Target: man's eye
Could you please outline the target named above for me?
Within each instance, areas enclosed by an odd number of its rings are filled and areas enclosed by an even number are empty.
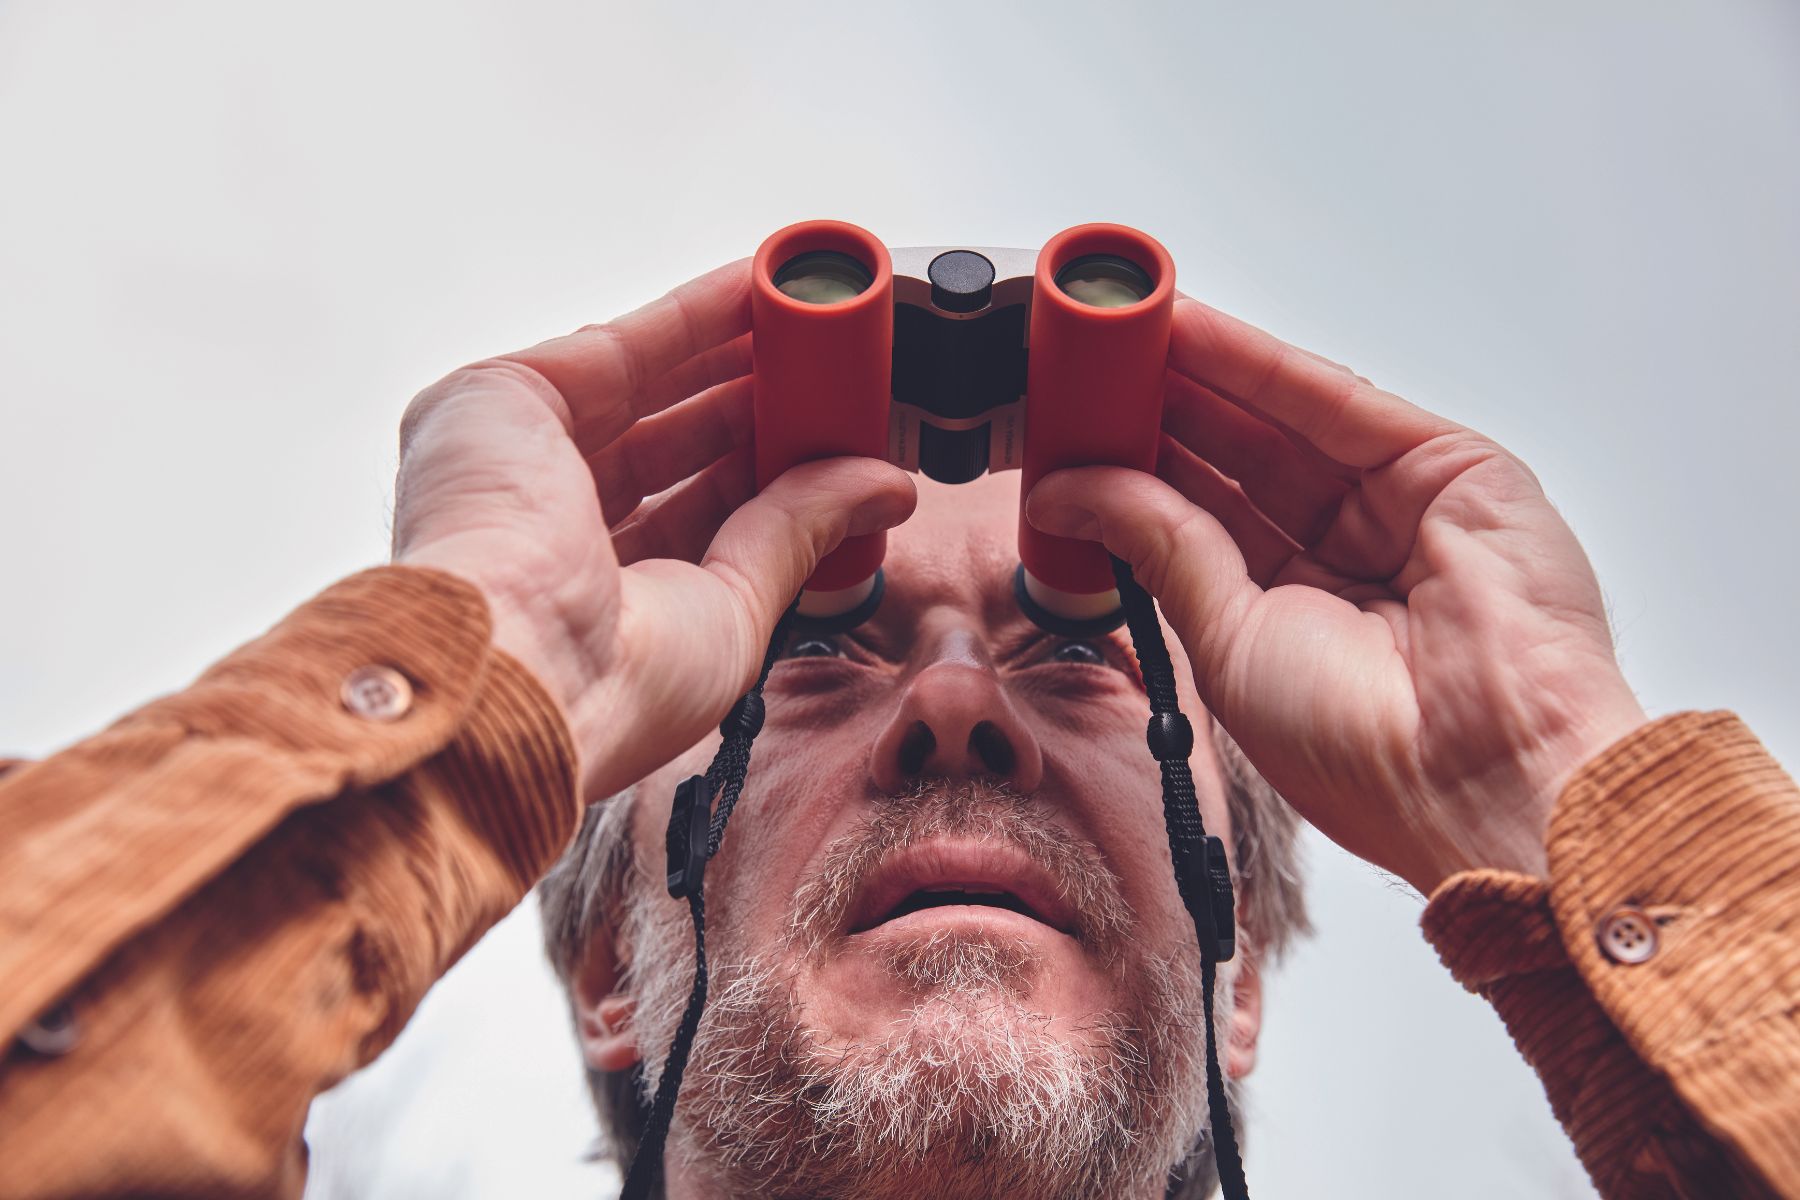
[[[1050,661],[1065,663],[1078,663],[1094,665],[1107,665],[1107,658],[1101,649],[1089,641],[1073,640],[1063,642],[1048,656]]]
[[[837,638],[833,636],[805,634],[797,634],[790,639],[781,656],[783,658],[802,658],[843,657],[843,650]]]

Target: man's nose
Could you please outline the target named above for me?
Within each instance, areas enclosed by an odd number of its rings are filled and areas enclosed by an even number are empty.
[[[991,663],[966,640],[948,645],[909,680],[894,714],[873,747],[871,770],[877,786],[889,793],[901,792],[920,779],[984,777],[1006,781],[1021,792],[1034,791],[1042,780],[1042,749],[1010,699]]]

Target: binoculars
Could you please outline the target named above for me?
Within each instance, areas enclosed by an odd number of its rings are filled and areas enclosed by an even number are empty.
[[[754,258],[752,305],[756,484],[760,488],[797,463],[843,454],[880,458],[946,483],[964,483],[991,471],[1021,469],[1023,495],[1051,471],[1090,464],[1155,470],[1174,294],[1173,260],[1156,240],[1122,225],[1087,224],[1058,233],[1041,249],[888,248],[866,229],[823,219],[790,225],[765,240]],[[1067,636],[1089,636],[1115,628],[1123,619],[1109,556],[1099,544],[1046,535],[1020,515],[1016,591],[1021,608],[1043,629]],[[822,560],[799,600],[799,614],[816,625],[847,630],[871,615],[879,603],[886,534],[850,538]]]

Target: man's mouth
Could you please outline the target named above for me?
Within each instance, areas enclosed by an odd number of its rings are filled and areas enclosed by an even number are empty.
[[[931,923],[986,917],[1014,921],[1016,915],[1072,936],[1078,924],[1060,889],[1046,871],[1015,846],[958,839],[935,839],[896,851],[883,861],[863,886],[851,910],[846,932],[853,937],[925,912],[941,918]]]

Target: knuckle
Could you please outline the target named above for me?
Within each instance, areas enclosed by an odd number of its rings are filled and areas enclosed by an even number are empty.
[[[566,430],[572,428],[572,417],[567,403],[558,390],[543,374],[528,364],[502,356],[482,360],[459,367],[420,394],[409,407],[402,423],[402,446],[429,420],[451,407],[469,403],[485,404],[497,409],[524,404],[546,410],[556,417]]]
[[[559,390],[540,371],[526,363],[504,356],[483,360],[461,368],[452,374],[452,379],[460,379],[471,391],[497,385],[497,393],[504,395],[528,395],[567,417],[567,405]]]
[[[1198,549],[1203,535],[1203,524],[1211,519],[1197,506],[1185,505],[1184,510],[1174,515],[1172,520],[1157,523],[1154,535],[1145,547],[1149,552],[1140,567],[1146,576],[1146,586],[1156,594],[1162,594],[1180,573],[1182,564]]]
[[[418,393],[408,404],[401,417],[399,435],[401,453],[404,458],[412,447],[422,429],[430,419],[433,413],[446,402],[450,380],[446,378]]]
[[[1281,374],[1289,359],[1293,347],[1276,340],[1246,397],[1249,403],[1255,406],[1260,406],[1266,401],[1269,391]]]
[[[707,564],[708,568],[730,593],[734,601],[729,607],[730,630],[727,635],[735,660],[748,665],[753,657],[759,659],[773,625],[771,620],[764,620],[770,603],[754,577],[730,560],[716,560]],[[754,670],[754,664],[745,669]]]
[[[696,283],[691,282],[673,290],[669,295],[671,307],[681,331],[683,347],[688,354],[696,352],[701,344],[701,322],[695,307],[693,296]]]
[[[792,489],[786,489],[776,504],[776,512],[781,523],[780,534],[786,545],[801,549],[812,560],[804,565],[808,573],[833,542],[834,525],[841,525],[841,520],[829,519],[822,521],[813,519],[813,513],[817,510]],[[836,518],[841,511],[836,505],[821,510]]]
[[[637,343],[617,321],[583,326],[576,335],[590,342],[593,350],[604,363],[602,374],[612,380],[612,386],[625,396],[636,397],[646,382],[644,365]]]

